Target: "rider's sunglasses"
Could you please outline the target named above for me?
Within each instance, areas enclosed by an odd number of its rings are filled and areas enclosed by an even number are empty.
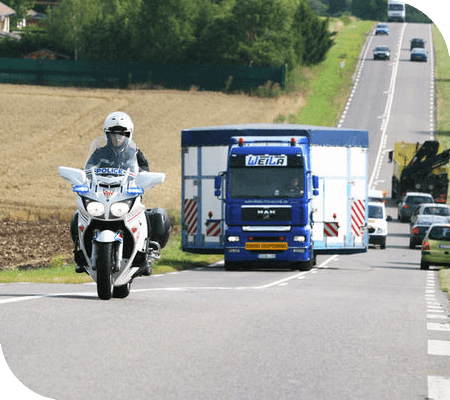
[[[122,136],[129,137],[129,132],[125,131],[107,131],[106,133],[109,135],[118,135]]]

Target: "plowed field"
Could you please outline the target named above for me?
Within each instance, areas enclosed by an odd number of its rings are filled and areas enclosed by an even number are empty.
[[[83,167],[91,142],[103,134],[102,127],[103,120],[112,111],[119,110],[127,112],[133,120],[135,128],[133,139],[149,160],[151,171],[160,171],[166,174],[166,182],[145,195],[144,202],[148,207],[160,206],[168,210],[180,210],[181,188],[180,136],[181,129],[201,126],[250,123],[270,123],[280,114],[286,115],[298,112],[303,103],[301,99],[293,97],[284,97],[277,99],[261,99],[244,95],[232,95],[210,92],[164,90],[126,90],[55,88],[16,85],[0,85],[0,108],[1,112],[0,139],[2,154],[0,159],[1,175],[0,220],[1,224],[0,237],[0,268],[22,265],[47,263],[54,254],[71,254],[71,243],[67,223],[75,209],[76,197],[72,192],[70,185],[58,176],[57,168],[61,165],[78,168]],[[56,224],[44,220],[51,218],[63,221]]]

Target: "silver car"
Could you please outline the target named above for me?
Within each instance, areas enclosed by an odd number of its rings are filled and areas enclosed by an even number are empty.
[[[388,46],[376,46],[374,49],[373,54],[374,60],[390,60],[390,50]]]

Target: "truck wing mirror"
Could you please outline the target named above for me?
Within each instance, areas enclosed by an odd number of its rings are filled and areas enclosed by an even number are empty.
[[[312,176],[313,190],[313,195],[317,196],[319,193],[319,177],[315,175]]]
[[[218,176],[216,176],[214,182],[214,187],[215,191],[214,193],[216,197],[220,197],[221,193],[222,180],[222,176],[220,175]]]
[[[395,151],[391,150],[388,152],[388,162],[391,163],[393,162],[393,152]]]

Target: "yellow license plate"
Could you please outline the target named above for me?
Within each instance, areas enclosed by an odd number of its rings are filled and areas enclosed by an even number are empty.
[[[266,242],[262,242],[264,243],[246,243],[245,245],[245,249],[248,250],[256,251],[273,250],[287,250],[289,245],[285,242],[275,243]]]

